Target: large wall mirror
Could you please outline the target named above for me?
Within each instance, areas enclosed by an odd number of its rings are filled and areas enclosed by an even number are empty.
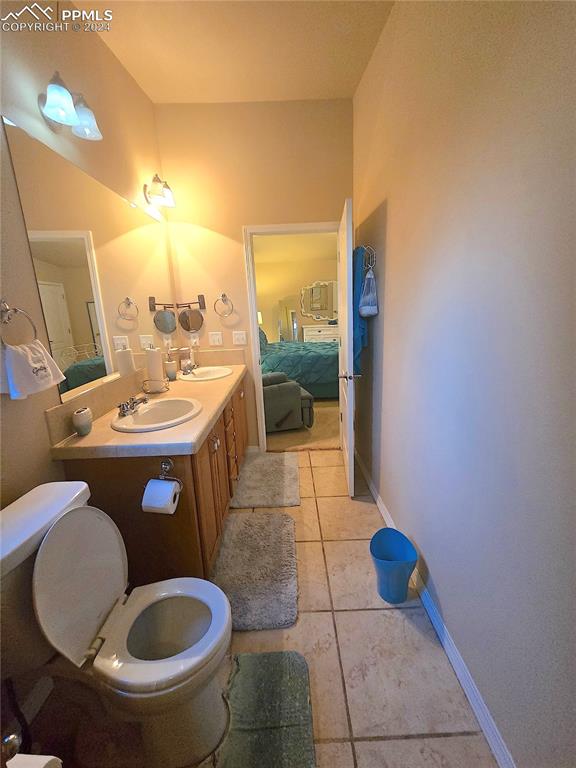
[[[337,281],[316,281],[310,285],[303,287],[301,291],[301,314],[306,317],[310,317],[316,320],[325,320],[327,321],[336,320],[338,316],[337,311],[338,304],[337,297]]]
[[[84,389],[115,375],[117,364],[115,350],[128,347],[133,350],[137,368],[144,365],[143,347],[152,343],[161,347],[168,338],[154,324],[152,315],[148,310],[148,295],[157,294],[171,301],[172,288],[163,226],[47,147],[16,127],[5,126],[30,244],[30,248],[50,344],[50,352],[67,379],[59,386],[62,400],[68,399]],[[133,303],[128,307],[123,302],[128,296]],[[30,258],[24,251],[21,258]]]

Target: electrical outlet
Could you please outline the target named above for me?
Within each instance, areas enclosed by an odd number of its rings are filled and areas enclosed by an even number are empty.
[[[126,349],[129,347],[129,342],[127,336],[113,336],[113,346],[115,351]]]
[[[233,331],[232,336],[234,345],[247,345],[247,335],[246,331]]]
[[[209,344],[212,346],[222,346],[223,343],[222,334],[221,332],[209,332]]]
[[[153,335],[140,335],[139,337],[141,349],[144,350],[148,349],[152,346],[154,346],[153,339]]]
[[[192,347],[199,347],[200,343],[200,339],[198,334],[196,333],[192,333],[189,337],[189,345]]]

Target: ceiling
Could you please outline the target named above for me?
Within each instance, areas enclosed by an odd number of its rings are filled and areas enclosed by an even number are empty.
[[[361,0],[356,2],[288,0],[214,2],[210,0],[195,0],[143,2],[137,0],[132,2],[75,2],[80,9],[111,7],[114,14],[111,30],[100,33],[103,40],[154,103],[210,103],[348,98],[352,97],[389,14],[393,2]]]
[[[77,238],[71,237],[60,240],[30,240],[30,246],[33,258],[45,262],[65,268],[73,268],[83,267],[87,269],[87,259],[85,241],[81,238]]]
[[[253,235],[253,249],[255,264],[280,264],[297,262],[303,260],[307,261],[337,259],[337,233],[315,233],[313,234],[276,235]]]

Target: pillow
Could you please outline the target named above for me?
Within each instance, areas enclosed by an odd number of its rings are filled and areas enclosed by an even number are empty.
[[[264,354],[268,345],[268,340],[266,335],[262,328],[259,328],[259,332],[260,354]]]

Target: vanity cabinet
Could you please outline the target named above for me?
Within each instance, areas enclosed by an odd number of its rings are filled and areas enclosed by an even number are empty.
[[[208,578],[217,556],[226,517],[246,450],[247,432],[244,383],[240,382],[196,454],[171,456],[175,466],[170,474],[182,480],[183,487],[177,509],[173,515],[146,513],[140,507],[147,480],[158,476],[163,455],[64,460],[66,479],[86,481],[91,489],[90,503],[106,512],[117,523],[127,548],[129,567],[129,582],[132,587],[166,579],[187,576]]]

